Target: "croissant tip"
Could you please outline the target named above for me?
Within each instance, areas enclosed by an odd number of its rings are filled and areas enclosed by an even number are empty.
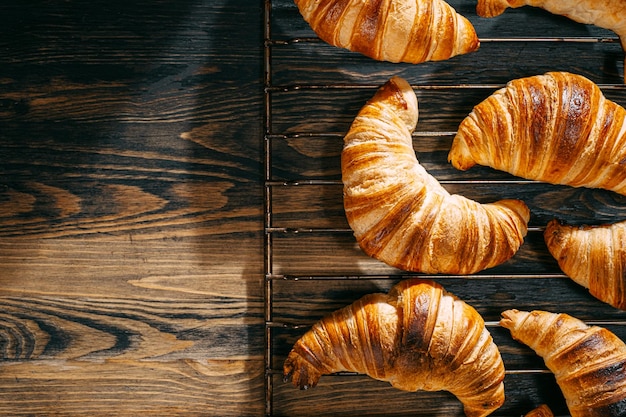
[[[383,90],[386,88],[390,88],[396,91],[402,95],[413,92],[411,85],[405,78],[395,75],[388,80],[382,88]]]
[[[468,53],[470,52],[474,52],[480,49],[481,44],[479,38],[476,36],[475,35],[471,41],[470,41],[467,50],[468,48]]]
[[[516,320],[516,316],[520,315],[520,311],[516,309],[508,309],[510,310],[503,311],[501,314],[501,319],[499,323],[502,327],[509,328],[511,327]]]
[[[294,366],[288,357],[283,366],[283,382],[287,383],[293,380],[294,368]]]
[[[564,229],[569,228],[566,222],[555,218],[548,222],[545,228],[543,233],[544,239],[547,245],[549,250],[552,250],[562,238],[561,235]]]

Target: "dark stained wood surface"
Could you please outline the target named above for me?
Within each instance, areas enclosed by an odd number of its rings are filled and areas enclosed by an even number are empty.
[[[263,315],[262,66],[263,37],[262,4],[245,0],[204,1],[4,2],[0,5],[0,313],[0,415],[139,416],[264,415]]]
[[[477,167],[461,173],[447,163],[447,154],[459,123],[478,103],[511,79],[560,70],[582,74],[600,85],[606,97],[626,106],[626,90],[623,83],[623,52],[613,33],[593,26],[582,25],[538,9],[528,8],[509,10],[499,18],[485,19],[476,16],[474,1],[456,0],[448,2],[473,22],[482,41],[480,51],[448,60],[417,65],[383,63],[328,45],[316,38],[291,0],[272,0],[270,26],[268,147],[269,151],[270,235],[269,291],[270,296],[269,407],[273,415],[374,415],[463,416],[461,405],[450,393],[405,393],[362,375],[342,374],[322,377],[319,386],[302,392],[282,380],[282,364],[294,342],[317,320],[371,292],[385,292],[398,281],[413,275],[387,266],[363,254],[356,244],[343,213],[340,156],[343,136],[359,109],[378,87],[394,75],[401,75],[411,83],[419,99],[420,119],[413,139],[419,161],[449,190],[485,203],[503,198],[522,198],[531,208],[530,232],[520,251],[507,263],[471,277],[436,276],[432,278],[476,308],[483,316],[504,358],[507,374],[505,379],[506,403],[493,416],[520,416],[542,403],[548,403],[557,416],[567,415],[567,407],[551,373],[531,350],[512,340],[509,333],[497,324],[503,309],[564,311],[591,323],[604,325],[626,341],[626,313],[599,302],[565,276],[546,249],[542,233],[547,222],[556,217],[574,224],[597,224],[626,219],[626,197],[600,190],[578,189],[526,181],[492,169]]]
[[[613,33],[525,7],[492,20],[476,18],[473,1],[457,0],[449,2],[473,21],[483,42],[480,51],[448,61],[418,65],[381,63],[319,42],[290,0],[163,1],[125,2],[6,2],[0,5],[0,377],[0,415],[188,416],[333,415],[462,415],[458,401],[448,393],[404,393],[361,375],[325,376],[317,388],[303,392],[282,381],[281,365],[292,344],[314,321],[368,293],[385,290],[408,275],[369,258],[355,246],[342,209],[339,159],[342,135],[365,100],[392,75],[403,75],[414,86],[420,102],[420,120],[414,142],[421,163],[451,190],[481,201],[513,196],[524,198],[532,209],[531,232],[519,253],[509,263],[473,277],[438,277],[442,285],[480,310],[502,352],[507,368],[507,403],[495,415],[518,416],[545,401],[561,416],[567,412],[552,376],[534,354],[513,340],[495,323],[504,308],[563,310],[591,322],[603,323],[626,340],[625,314],[599,302],[562,275],[541,241],[541,227],[554,216],[578,223],[597,223],[626,218],[626,199],[611,193],[525,182],[483,167],[460,173],[445,161],[458,122],[481,100],[510,79],[555,70],[575,71],[599,83],[608,97],[626,106],[621,49]],[[264,6],[271,12],[270,22],[268,108],[264,107]],[[264,182],[269,186],[269,225],[264,212]],[[265,167],[264,142],[268,145],[270,167]],[[493,180],[479,185],[469,180]]]

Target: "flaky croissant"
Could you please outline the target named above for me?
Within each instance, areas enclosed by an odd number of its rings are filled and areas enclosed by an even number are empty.
[[[626,221],[598,226],[574,226],[563,224],[555,219],[549,222],[544,232],[544,238],[549,251],[557,261],[562,271],[578,284],[588,289],[594,297],[618,309],[626,310]]]
[[[626,2],[622,0],[579,0],[573,1],[569,0],[478,0],[477,9],[477,14],[482,17],[494,17],[500,15],[509,7],[516,8],[528,5],[542,8],[554,14],[565,16],[577,22],[585,24],[593,24],[600,27],[614,31],[620,39],[623,49],[626,49]],[[626,72],[624,75],[626,81]]]
[[[510,330],[513,338],[527,345],[543,358],[548,369],[554,373],[557,382],[564,396],[571,415],[575,417],[626,416],[626,345],[614,334],[607,329],[596,326],[588,326],[580,320],[567,314],[559,314],[543,311],[530,312],[514,310],[508,310],[502,313],[501,325]]]
[[[402,78],[392,77],[359,112],[344,139],[344,146],[341,157],[342,179],[344,186],[344,206],[347,219],[361,248],[369,255],[402,270],[432,273],[469,274],[498,265],[513,256],[519,248],[526,234],[529,211],[525,204],[518,200],[503,200],[490,204],[482,204],[458,195],[451,195],[419,164],[412,146],[412,132],[416,126],[418,116],[417,99],[410,85]]]
[[[369,294],[352,304],[334,312],[317,323],[295,343],[284,364],[285,380],[291,378],[294,385],[301,388],[314,387],[322,375],[345,371],[362,373],[378,380],[389,382],[395,388],[407,391],[449,391],[462,402],[466,416],[487,416],[504,403],[504,367],[499,351],[478,312],[468,304],[447,292],[438,284],[432,281],[419,279],[407,279],[397,284],[386,294]]]
[[[626,195],[626,109],[605,98],[598,86],[585,77],[565,72],[550,72],[546,74],[513,80],[473,108],[471,113],[461,122],[447,158],[456,169],[466,170],[476,164],[488,166],[523,178],[577,187],[602,188]]]
[[[396,62],[416,63],[449,59],[454,56],[471,52],[479,48],[479,41],[472,25],[466,18],[458,14],[452,7],[442,0],[387,0],[373,1],[351,0],[295,0],[301,14],[320,38],[329,44],[360,53],[377,60]]]
[[[554,415],[551,410],[546,404],[542,404],[529,412],[529,413],[525,414],[524,417],[554,417]]]

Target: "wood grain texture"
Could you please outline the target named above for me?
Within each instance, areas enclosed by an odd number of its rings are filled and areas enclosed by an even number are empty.
[[[262,415],[264,410],[262,192],[262,5],[240,0],[201,2],[31,2],[0,5],[0,126],[0,415],[118,416],[221,415]]]
[[[47,360],[5,364],[0,375],[0,413],[4,415],[77,415],[109,416],[113,414],[121,416],[152,415],[253,415],[261,413],[242,406],[241,401],[262,404],[263,381],[260,363],[249,361],[199,361],[189,360],[152,362],[125,360],[102,362]]]
[[[343,210],[340,158],[344,135],[361,107],[393,74],[406,78],[417,93],[420,115],[413,142],[419,162],[449,190],[484,203],[504,198],[521,198],[531,209],[530,231],[518,253],[506,263],[470,277],[429,276],[476,308],[483,316],[501,352],[507,371],[505,382],[506,402],[493,416],[521,416],[542,403],[548,403],[558,417],[569,414],[555,380],[532,350],[512,340],[509,333],[498,325],[501,312],[509,308],[565,311],[589,322],[605,326],[626,340],[626,314],[596,300],[564,275],[547,250],[541,232],[553,217],[576,224],[599,224],[626,219],[626,200],[615,193],[531,182],[488,168],[476,167],[462,173],[447,163],[447,154],[459,124],[474,106],[512,79],[554,71],[568,71],[584,75],[600,85],[606,97],[626,106],[626,89],[623,84],[623,53],[614,33],[589,25],[581,25],[532,7],[510,10],[495,19],[478,18],[473,1],[452,0],[448,3],[472,21],[482,42],[479,51],[444,61],[414,65],[377,62],[360,55],[325,44],[318,39],[290,0],[272,0],[270,61],[269,124],[271,215],[271,341],[270,359],[273,414],[282,416],[323,415],[392,415],[463,416],[460,403],[448,393],[405,393],[361,375],[342,374],[322,377],[318,387],[301,392],[281,380],[282,364],[294,343],[317,320],[367,294],[386,291],[398,281],[414,275],[390,267],[365,255],[356,244]]]
[[[394,389],[384,382],[375,381],[363,376],[333,376],[319,383],[315,390],[298,391],[277,381],[275,385],[279,387],[279,400],[276,404],[276,414],[280,415],[325,416],[349,416],[357,414],[371,416],[404,416],[408,415],[427,416],[463,416],[463,410],[458,401],[450,394],[443,391],[432,393],[423,392],[409,393]],[[562,400],[548,397],[545,393],[554,390],[555,383],[552,374],[536,374],[534,375],[522,375],[506,376],[504,382],[506,388],[512,392],[518,392],[518,396],[506,399],[508,405],[514,409],[531,409],[536,402],[547,401],[556,415],[566,415],[567,409]],[[320,403],[327,403],[329,398],[335,399],[331,410],[327,407],[318,409]],[[504,415],[517,416],[517,414],[505,414]]]
[[[486,41],[476,54],[421,66],[383,64],[318,42],[291,0],[272,0],[271,88],[269,92],[272,197],[271,322],[264,329],[263,2],[238,1],[31,2],[0,5],[0,315],[0,415],[23,415],[181,415],[257,416],[266,413],[265,374],[272,390],[270,411],[275,415],[460,415],[459,403],[447,393],[403,393],[360,375],[326,376],[315,390],[301,392],[282,382],[280,366],[293,342],[317,319],[367,293],[384,290],[406,275],[363,255],[348,230],[342,208],[339,159],[341,139],[359,108],[390,75],[404,75],[416,88],[421,114],[414,142],[420,161],[453,191],[485,200],[511,194],[525,198],[533,210],[533,231],[516,257],[501,267],[474,278],[440,278],[445,287],[465,298],[487,318],[510,372],[506,378],[507,402],[498,415],[519,415],[544,402],[560,415],[567,413],[553,379],[536,356],[493,323],[502,309],[511,307],[567,310],[588,321],[605,322],[619,335],[626,338],[623,313],[601,304],[559,273],[557,263],[547,255],[539,230],[553,215],[579,222],[599,222],[626,216],[624,199],[611,193],[534,184],[510,185],[511,177],[482,167],[458,174],[444,161],[456,127],[473,105],[511,78],[556,69],[576,71],[603,85],[607,97],[626,105],[621,50],[611,33],[529,8],[512,11],[495,20],[477,18],[472,1],[454,0],[449,3],[473,21],[481,38],[550,37],[549,41]],[[264,370],[264,332],[272,334],[271,367]],[[560,38],[583,38],[584,42],[556,42]],[[473,181],[486,179],[494,181],[477,186]]]

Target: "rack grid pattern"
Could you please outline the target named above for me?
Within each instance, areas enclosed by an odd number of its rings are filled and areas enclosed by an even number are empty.
[[[364,91],[372,92],[381,85],[373,82],[311,83],[275,83],[274,78],[274,50],[301,44],[310,45],[324,44],[318,38],[309,36],[281,39],[273,36],[273,0],[264,0],[265,17],[264,26],[264,95],[265,99],[264,118],[264,190],[265,196],[264,219],[265,285],[265,320],[266,416],[274,415],[275,378],[281,374],[275,362],[276,340],[275,333],[277,329],[301,329],[310,326],[301,322],[290,322],[276,319],[274,315],[274,287],[277,282],[317,281],[382,280],[395,281],[416,275],[441,280],[459,278],[451,276],[433,276],[400,272],[386,273],[377,271],[355,274],[294,274],[279,272],[275,266],[275,240],[277,236],[300,236],[324,234],[351,236],[351,230],[346,227],[311,227],[304,224],[284,225],[275,219],[273,209],[276,190],[293,189],[318,186],[341,188],[340,179],[280,178],[274,173],[273,142],[283,140],[305,140],[311,138],[322,138],[341,141],[344,131],[284,131],[274,126],[273,99],[277,94],[294,94],[325,91],[334,92]],[[482,44],[497,43],[522,44],[526,45],[563,43],[586,44],[619,44],[616,36],[605,36],[505,37],[480,38]],[[566,276],[559,271],[522,273],[518,272],[492,273],[488,271],[464,279],[480,281],[496,279],[501,280],[545,279],[566,280]],[[512,177],[479,179],[475,178],[443,179],[439,181],[445,186],[479,186],[483,185],[506,187],[514,185],[532,185],[536,182]],[[457,89],[462,90],[484,91],[485,96],[491,91],[501,87],[501,83],[457,84],[420,84],[413,87],[422,92]],[[456,131],[450,130],[425,129],[414,133],[415,140],[422,138],[453,137]],[[624,326],[626,321],[612,315],[586,321],[591,324],[614,326]],[[544,367],[538,367],[507,370],[507,375],[518,374],[536,375],[550,373]],[[626,100],[626,91],[623,85],[615,83],[600,84],[604,92],[613,92]],[[542,223],[529,224],[529,234],[542,234],[544,227]],[[485,321],[489,328],[498,328],[498,321]],[[353,376],[344,372],[341,376]]]

